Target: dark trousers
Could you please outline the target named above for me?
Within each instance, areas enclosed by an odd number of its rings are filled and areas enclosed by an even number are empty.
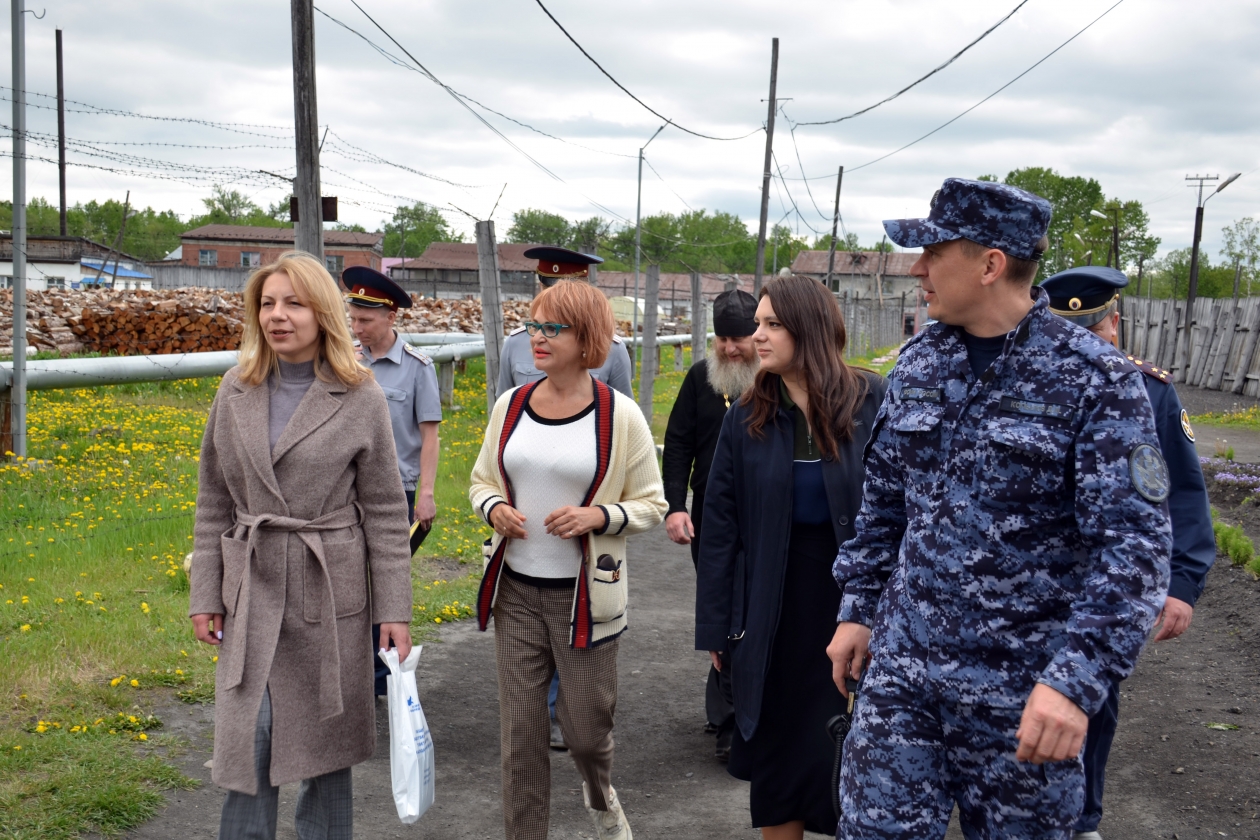
[[[375,695],[380,696],[385,696],[387,692],[386,678],[390,672],[376,653],[380,648],[380,625],[374,624],[372,628],[372,647],[371,654],[374,665],[374,675]],[[409,525],[414,522],[415,510],[415,501],[416,491],[405,491],[408,505],[408,517]]]
[[[1085,777],[1085,804],[1080,818],[1075,825],[1075,831],[1080,832],[1096,831],[1101,821],[1106,765],[1118,723],[1119,693],[1119,683],[1113,683],[1103,706],[1090,720],[1083,757]]]
[[[731,678],[730,659],[728,654],[722,653],[723,670],[719,671],[710,664],[705,697],[706,720],[709,725],[717,729],[720,736],[733,730],[735,723]],[[695,534],[690,544],[693,566],[698,566],[704,499],[703,494],[693,492],[693,500],[691,517]]]

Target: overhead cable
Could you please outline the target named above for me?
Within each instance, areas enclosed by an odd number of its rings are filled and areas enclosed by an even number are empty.
[[[1118,0],[1115,3],[1057,47],[1011,80],[972,106],[946,122],[907,144],[882,156],[845,171],[852,172],[871,166],[913,146],[955,122],[1005,90],[1069,44],[1124,2],[1124,0]]]
[[[564,27],[546,7],[541,0],[534,0],[547,16],[576,48],[606,77],[618,88],[642,107],[681,131],[688,134],[705,139],[721,141],[734,141],[743,139],[762,132],[764,128],[760,127],[746,134],[734,137],[716,137],[691,130],[681,125],[652,108],[630,91],[600,65]]]
[[[867,107],[847,115],[827,120],[802,122],[795,124],[802,126],[827,125],[834,124],[851,119],[869,112],[896,99],[913,88],[949,66],[965,53],[1001,26],[1025,5],[1030,0],[1022,0],[1014,8],[996,23],[944,62],[897,92]]]
[[[485,111],[547,138],[590,151],[612,156],[634,159],[635,155],[608,151],[584,145],[549,133],[488,106],[473,98],[452,88],[447,88],[455,95]],[[435,81],[431,75],[425,73],[391,53],[346,23],[315,6],[315,10],[326,18],[362,40],[384,58],[399,67],[423,76],[431,81]]]

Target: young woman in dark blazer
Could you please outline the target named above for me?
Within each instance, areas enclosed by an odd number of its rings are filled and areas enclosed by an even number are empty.
[[[862,454],[887,384],[881,376],[847,366],[842,358],[847,336],[835,298],[817,281],[802,277],[775,277],[761,291],[754,342],[762,364],[754,386],[727,412],[710,472],[698,566],[696,647],[710,652],[716,664],[719,652],[730,652],[737,726],[728,771],[751,782],[751,817],[766,840],[794,840],[807,831],[833,835],[836,828],[830,785],[834,748],[825,729],[828,720],[845,709],[825,650],[836,628],[840,594],[830,573],[839,545],[854,535],[853,521],[862,502]]]

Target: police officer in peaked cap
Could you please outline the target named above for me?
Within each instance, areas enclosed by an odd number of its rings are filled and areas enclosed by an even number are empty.
[[[412,302],[408,293],[387,276],[366,266],[353,266],[342,272],[342,283],[347,288],[351,327],[358,341],[361,363],[370,369],[385,395],[390,414],[400,476],[408,501],[409,518],[428,529],[436,515],[434,492],[439,455],[439,425],[443,418],[435,367],[426,355],[403,341],[394,328],[398,308],[410,308]],[[373,652],[376,695],[385,695],[388,669],[375,656],[378,627],[373,626]]]
[[[539,283],[544,287],[549,287],[561,279],[584,280],[589,276],[589,265],[603,263],[602,258],[554,246],[537,246],[522,252],[525,258],[539,260],[535,270]],[[500,366],[496,392],[496,397],[515,387],[543,378],[544,374],[535,368],[528,334],[523,326],[511,332],[506,338],[500,354]],[[590,371],[592,376],[624,394],[633,397],[630,361],[625,345],[619,337],[614,336],[613,345],[603,366]]]
[[[1171,580],[1155,642],[1178,637],[1190,627],[1196,600],[1201,594],[1216,554],[1208,496],[1194,443],[1194,431],[1172,383],[1170,373],[1147,361],[1130,355],[1126,357],[1145,375],[1143,381],[1153,408],[1160,447],[1170,472],[1169,510],[1172,526]],[[1053,313],[1087,329],[1106,342],[1118,346],[1120,291],[1128,285],[1128,276],[1111,267],[1085,266],[1063,271],[1041,282]],[[1111,686],[1103,708],[1091,717],[1084,755],[1086,784],[1084,810],[1075,827],[1077,840],[1098,840],[1106,764],[1118,721],[1120,689],[1118,681]]]
[[[843,592],[838,627],[829,649],[838,687],[863,674],[842,764],[840,840],[942,837],[956,802],[964,835],[974,838],[1067,838],[1083,812],[1084,774],[1080,756],[1088,726],[1115,684],[1130,673],[1155,623],[1168,587],[1171,534],[1166,505],[1170,484],[1142,374],[1114,348],[1049,312],[1047,291],[1033,285],[1052,211],[1046,199],[1005,184],[950,178],[938,190],[927,218],[884,221],[888,236],[901,247],[924,249],[911,271],[920,281],[934,323],[904,345],[866,450],[866,478],[855,538],[841,546],[832,572]]]

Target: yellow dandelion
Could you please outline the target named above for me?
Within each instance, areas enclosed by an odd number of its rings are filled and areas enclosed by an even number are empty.
[[[134,688],[138,688],[140,684],[138,680],[137,679],[134,679],[130,680],[130,685]]]

